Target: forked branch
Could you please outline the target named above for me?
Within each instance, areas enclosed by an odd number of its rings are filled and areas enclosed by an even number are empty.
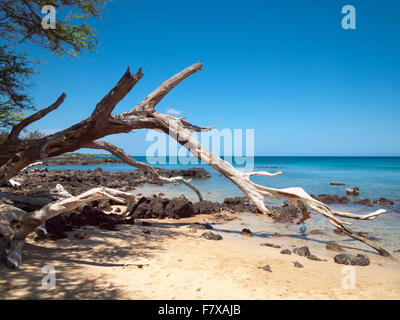
[[[42,157],[50,157],[77,150],[94,141],[111,134],[126,132],[137,129],[152,129],[161,130],[176,140],[202,161],[210,165],[234,183],[243,191],[262,213],[270,214],[264,203],[264,197],[275,198],[286,198],[299,207],[303,214],[300,224],[310,217],[307,207],[323,215],[332,224],[351,237],[360,241],[370,246],[386,257],[390,254],[387,251],[365,238],[356,234],[346,226],[350,222],[345,222],[337,217],[364,220],[371,220],[386,212],[385,210],[380,210],[364,215],[357,215],[333,210],[323,203],[313,198],[302,189],[297,187],[280,189],[271,188],[254,183],[250,178],[255,175],[273,177],[281,173],[256,172],[246,173],[238,170],[202,146],[193,135],[192,131],[206,131],[213,128],[195,126],[184,120],[156,112],[154,109],[164,96],[182,81],[202,68],[202,63],[195,63],[164,82],[133,109],[127,112],[115,115],[110,114],[116,105],[129,92],[142,76],[141,69],[133,76],[128,70],[117,84],[98,104],[90,117],[71,127],[33,142],[27,146],[14,143],[3,144],[0,156],[0,183],[6,182],[26,166]],[[44,219],[59,212],[60,207],[68,204],[58,204],[53,207],[48,207],[35,215]]]

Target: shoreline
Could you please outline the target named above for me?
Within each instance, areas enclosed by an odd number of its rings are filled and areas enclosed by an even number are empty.
[[[119,231],[106,231],[91,226],[68,232],[68,238],[55,241],[36,242],[30,237],[24,250],[24,263],[19,271],[12,271],[0,268],[0,299],[6,299],[144,299],[266,299],[400,299],[400,262],[355,248],[345,250],[350,254],[362,253],[369,257],[371,264],[367,266],[354,266],[356,277],[355,289],[342,289],[344,265],[336,264],[332,257],[338,253],[329,251],[318,244],[310,247],[311,252],[326,261],[313,261],[295,254],[285,255],[279,251],[310,244],[313,240],[286,236],[280,237],[273,236],[251,237],[240,235],[240,229],[248,226],[243,224],[245,213],[232,215],[238,219],[227,222],[212,221],[209,214],[176,220],[170,219],[146,219],[152,226],[143,226],[139,218],[134,225],[118,225]],[[56,289],[47,291],[41,287],[43,265],[53,265],[57,276]],[[211,231],[224,237],[221,241],[206,240],[199,236],[205,231]],[[215,229],[209,230],[194,230],[186,224],[209,222]],[[264,242],[280,245],[281,249],[259,245]],[[72,235],[84,232],[88,239],[77,239]],[[259,268],[267,264],[271,267],[272,273]],[[299,262],[304,268],[295,268],[293,262]],[[400,259],[400,253],[395,253],[394,258]]]
[[[28,238],[23,253],[24,263],[19,271],[0,268],[0,299],[264,299],[400,299],[400,241],[396,227],[398,216],[394,211],[372,222],[352,221],[355,229],[365,231],[391,252],[395,260],[382,257],[368,247],[343,235],[336,234],[333,227],[321,215],[315,215],[300,226],[296,225],[298,217],[293,217],[293,223],[277,222],[264,215],[245,211],[250,206],[232,202],[235,212],[221,211],[229,217],[236,218],[230,221],[216,220],[212,212],[179,219],[135,218],[134,224],[118,224],[115,231],[101,229],[97,226],[82,226],[66,232],[66,238],[35,241],[32,233]],[[161,197],[177,197],[181,194],[189,195],[185,201],[196,201],[194,194],[183,186],[169,185],[160,186],[150,183],[139,173],[115,172],[110,173],[95,169],[84,177],[72,170],[60,171],[64,181],[59,181],[57,176],[38,170],[30,174],[19,175],[28,182],[18,193],[47,191],[53,184],[66,182],[65,187],[74,186],[75,193],[95,185],[111,182],[120,187],[121,183],[114,182],[123,179],[127,190],[131,187],[138,200],[145,196],[152,198],[161,192]],[[349,267],[334,262],[334,256],[340,253],[327,250],[326,245],[333,242],[343,248],[346,254],[366,256],[370,261],[370,265]],[[56,289],[48,291],[41,287],[43,276],[42,268],[47,265],[55,267],[57,278]],[[331,205],[337,210],[345,211],[350,205],[358,213],[372,210],[371,206],[345,202]],[[354,289],[344,289],[342,285],[345,270],[355,270],[356,284]],[[117,206],[109,202],[95,205],[106,214],[127,211],[127,206]],[[313,255],[322,261],[315,261],[295,254],[292,249],[307,246]],[[222,242],[201,238],[202,232],[210,231],[223,237]],[[186,224],[209,223],[213,230],[194,230]],[[252,237],[240,234],[243,229],[251,229]],[[284,249],[292,251],[290,255],[279,253]],[[143,220],[152,226],[142,225]],[[263,269],[268,265],[272,272]],[[214,194],[221,202],[223,198]],[[266,242],[271,246],[260,246]],[[302,265],[299,269],[294,263]],[[162,192],[162,187],[169,192]]]

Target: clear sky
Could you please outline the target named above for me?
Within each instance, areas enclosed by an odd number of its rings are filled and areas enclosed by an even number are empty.
[[[39,66],[40,74],[35,76],[32,91],[36,107],[43,108],[53,102],[64,90],[68,97],[61,107],[36,123],[33,127],[49,133],[65,128],[89,116],[96,104],[115,84],[129,65],[134,72],[139,66],[143,68],[144,77],[117,107],[115,113],[126,111],[138,103],[162,82],[182,69],[198,61],[203,63],[203,70],[188,78],[166,96],[157,107],[158,112],[165,112],[170,108],[178,110],[193,124],[209,126],[213,125],[220,129],[255,129],[255,155],[383,155],[400,155],[400,1],[337,0],[257,1],[182,0],[158,1],[115,0],[107,6],[102,20],[94,23],[101,44],[97,49],[99,53],[85,54],[76,59],[56,57],[33,47],[28,50],[32,57],[46,60],[47,64]],[[145,141],[146,129],[133,133],[112,136],[104,139],[124,148],[129,154],[144,155],[150,143]],[[341,8],[348,3],[356,8],[356,30],[344,30],[341,26],[342,17]]]

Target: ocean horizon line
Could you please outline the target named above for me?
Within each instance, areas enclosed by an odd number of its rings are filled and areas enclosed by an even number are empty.
[[[253,157],[260,157],[293,158],[318,158],[316,157],[323,158],[400,158],[400,155],[389,155],[385,156],[377,155],[364,155],[360,156],[352,155],[298,155],[300,156],[294,155],[256,155]],[[196,158],[196,156],[172,156],[168,155],[166,156],[153,156],[149,158],[153,158],[170,157],[183,158]],[[221,155],[220,157],[222,158],[227,157],[238,158],[251,157],[253,156],[232,156],[228,155],[228,156]],[[148,157],[145,155],[129,155],[132,157]],[[86,153],[81,153],[84,154]],[[103,154],[98,154],[101,155]]]

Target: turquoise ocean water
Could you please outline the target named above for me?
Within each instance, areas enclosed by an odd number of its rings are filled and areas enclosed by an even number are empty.
[[[309,193],[317,195],[323,193],[345,195],[345,188],[356,186],[360,188],[359,199],[367,198],[376,199],[383,197],[391,200],[400,206],[400,157],[263,157],[254,157],[254,170],[259,171],[266,170],[272,172],[282,171],[283,175],[271,178],[256,176],[251,179],[255,182],[277,188],[301,186]],[[214,169],[206,164],[180,164],[172,158],[159,158],[160,163],[153,164],[155,159],[149,159],[153,166],[169,169],[181,169],[193,167],[203,167],[211,173],[211,179],[193,180],[193,184],[197,186],[202,192],[211,192],[212,195],[204,196],[212,200],[219,200],[223,197],[243,194],[236,186]],[[64,166],[49,167],[49,169],[64,169],[87,170],[99,167],[107,171],[130,171],[135,169],[125,164],[104,164],[106,165]],[[347,186],[330,186],[331,181],[343,182]],[[135,157],[135,160],[147,162],[145,157]],[[242,168],[244,166],[236,165],[236,161],[231,161],[235,167]],[[280,168],[259,168],[264,166],[271,166]]]
[[[317,195],[322,193],[342,196],[346,195],[345,188],[356,186],[360,188],[360,196],[350,198],[356,200],[367,198],[372,200],[384,197],[395,202],[395,209],[388,209],[386,214],[373,221],[352,221],[354,230],[361,230],[370,232],[379,238],[382,245],[392,249],[400,247],[400,157],[272,157],[265,156],[254,158],[254,170],[258,171],[265,170],[272,172],[282,171],[283,175],[271,178],[256,176],[251,179],[255,182],[276,188],[295,187],[301,187],[308,193]],[[153,163],[157,160],[153,158],[149,160],[153,166],[169,169],[180,169],[194,167],[203,167],[211,173],[211,179],[193,179],[192,183],[200,190],[206,200],[220,201],[229,196],[244,195],[241,191],[231,182],[207,164],[197,163],[180,164],[176,162],[174,158],[160,158],[161,163]],[[185,186],[177,185],[169,185],[158,187],[143,185],[136,190],[145,193],[155,193],[162,192],[169,196],[177,195],[184,193],[190,200],[196,200],[195,194]],[[99,167],[107,171],[128,171],[136,170],[125,164],[103,164],[105,165],[67,166],[59,166],[47,167],[51,170],[56,169],[90,170]],[[376,205],[371,207],[355,204],[338,204],[330,206],[338,210],[360,213],[368,213],[376,210],[381,207]],[[305,224],[309,231],[313,228],[334,229],[326,220],[318,214],[314,214]],[[253,219],[249,218],[247,222],[256,232],[271,228],[270,221],[265,220],[265,226],[258,216]],[[267,204],[277,205],[284,200],[276,200],[264,199]],[[347,186],[330,186],[331,181],[343,182]],[[235,167],[243,168],[243,166],[235,164],[246,160],[242,158],[231,162]],[[290,232],[298,232],[299,226],[292,225]],[[146,157],[134,157],[139,161],[146,161]],[[280,168],[259,168],[264,166],[271,166]],[[198,162],[193,157],[191,162]]]

